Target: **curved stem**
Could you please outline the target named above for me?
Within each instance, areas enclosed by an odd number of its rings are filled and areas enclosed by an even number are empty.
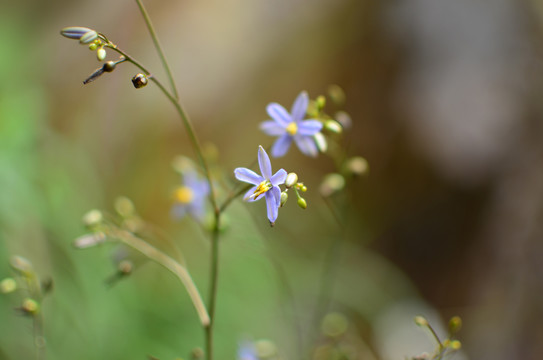
[[[149,16],[141,0],[136,0],[136,2],[142,15],[144,18],[147,27],[153,41],[155,47],[160,58],[169,80],[173,95],[173,96],[177,101],[179,98],[173,77],[165,56],[157,37],[153,26]]]

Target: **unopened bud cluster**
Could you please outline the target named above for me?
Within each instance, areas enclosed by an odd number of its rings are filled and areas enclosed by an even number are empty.
[[[288,192],[291,188],[295,191],[297,199],[297,205],[303,209],[307,209],[307,202],[302,196],[301,198],[300,192],[306,192],[307,188],[302,182],[298,182],[298,175],[293,172],[289,173],[288,172],[285,182],[286,189],[281,193],[280,206],[283,207],[286,203],[288,199]]]
[[[412,360],[427,359],[435,359],[437,358],[444,359],[461,349],[462,345],[460,341],[455,338],[456,333],[459,331],[462,325],[462,321],[460,317],[456,316],[452,317],[449,321],[448,328],[448,335],[445,340],[441,341],[436,332],[425,317],[421,316],[416,316],[414,319],[415,324],[421,327],[427,328],[437,343],[437,348],[434,354],[423,353],[423,354],[411,358]]]

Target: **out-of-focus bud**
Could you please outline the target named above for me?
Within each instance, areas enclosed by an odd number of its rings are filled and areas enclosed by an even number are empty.
[[[330,85],[328,88],[328,94],[332,100],[336,105],[341,106],[345,103],[345,98],[346,98],[344,90],[339,86],[334,84],[335,85]]]
[[[346,161],[345,167],[348,172],[354,175],[360,176],[366,174],[369,170],[369,165],[366,159],[362,157],[358,156],[350,158],[347,162]]]
[[[286,203],[288,199],[288,195],[286,191],[284,191],[281,193],[280,200],[280,206],[283,207]]]
[[[451,318],[449,322],[449,330],[450,334],[454,334],[459,331],[462,326],[462,321],[460,317],[459,316],[455,316]]]
[[[122,196],[121,196],[117,198],[116,199],[114,203],[114,207],[117,213],[124,218],[128,218],[134,216],[135,214],[135,207],[133,203],[129,198]]]
[[[139,73],[132,78],[132,82],[135,88],[138,89],[143,87],[147,85],[148,84],[148,80],[147,76],[141,73]]]
[[[103,68],[102,66],[103,71],[107,72],[111,72],[115,70],[117,63],[113,61],[109,61],[105,63],[104,62]],[[104,57],[105,59],[105,56]]]
[[[303,209],[306,209],[307,207],[307,202],[304,198],[300,197],[299,197],[297,201],[298,206]]]
[[[91,30],[82,35],[79,40],[80,44],[88,44],[92,42],[98,38],[98,34],[96,31],[92,30]]]
[[[292,172],[288,174],[285,181],[285,185],[288,189],[289,188],[295,185],[298,181],[298,177],[296,173]]]
[[[345,185],[345,180],[343,176],[336,173],[326,174],[320,186],[320,191],[321,195],[325,196],[329,196],[338,191],[342,190]]]
[[[425,327],[429,325],[428,321],[422,316],[416,316],[414,319],[416,325],[423,327]]]
[[[96,53],[97,57],[98,60],[101,61],[105,60],[107,54],[105,49],[102,47],[98,49]],[[108,70],[103,69],[106,71]],[[93,45],[92,43],[91,45]]]
[[[313,136],[315,142],[319,151],[323,153],[327,151],[327,143],[326,139],[322,133],[319,132],[314,135]]]
[[[81,39],[83,35],[93,32],[95,33],[97,32],[93,30],[85,27],[64,27],[60,32],[62,36],[72,39],[79,40]]]
[[[129,275],[133,271],[134,265],[131,260],[122,260],[117,266],[118,269],[121,274],[125,275]]]
[[[315,104],[319,110],[323,109],[325,107],[326,101],[325,97],[322,95],[321,95],[317,97],[315,101]]]
[[[186,156],[180,155],[174,158],[172,162],[172,166],[175,171],[181,174],[183,174],[185,171],[190,170],[194,168],[194,164],[192,160]]]
[[[452,340],[454,341],[451,341],[450,346],[453,350],[458,350],[460,349],[462,345],[460,341],[456,340]]]
[[[335,120],[339,123],[340,123],[343,128],[348,129],[352,126],[352,120],[349,114],[344,111],[337,111],[335,115]]]
[[[33,315],[37,314],[39,311],[39,303],[35,300],[30,298],[26,298],[23,302],[21,306],[21,310],[28,314]]]
[[[106,235],[102,232],[95,232],[97,233],[87,234],[79,237],[75,239],[73,244],[74,246],[75,247],[79,249],[83,249],[95,246],[106,241]]]
[[[32,275],[34,272],[32,264],[26,259],[20,256],[12,256],[10,260],[10,265],[17,271],[23,275],[26,276]]]
[[[196,360],[203,359],[204,355],[205,355],[203,350],[200,348],[194,348],[191,352],[191,358],[192,360]]]
[[[272,341],[265,339],[261,339],[254,342],[256,353],[259,359],[269,359],[274,358],[277,354],[278,353],[277,346]]]
[[[95,227],[101,224],[103,220],[103,216],[102,212],[96,209],[95,209],[88,211],[84,216],[83,214],[82,221],[83,223],[86,227],[91,228]]]
[[[326,120],[324,123],[324,128],[329,131],[334,133],[339,134],[343,131],[341,124],[334,120]]]
[[[0,283],[0,292],[5,293],[10,293],[16,290],[17,288],[17,282],[12,278],[4,278]]]
[[[94,51],[98,48],[99,44],[96,41],[92,42],[89,46],[89,50]]]
[[[337,337],[345,333],[348,326],[348,322],[345,316],[339,313],[328,313],[324,318],[321,326],[322,332],[326,335],[330,337]]]

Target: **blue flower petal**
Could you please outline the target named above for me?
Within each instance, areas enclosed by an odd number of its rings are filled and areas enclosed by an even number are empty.
[[[263,178],[263,177],[257,174],[253,171],[246,168],[236,168],[234,171],[235,176],[238,180],[249,183],[254,185],[258,185],[259,184],[266,179]]]
[[[303,154],[313,157],[316,157],[318,154],[318,149],[313,138],[308,136],[295,136],[294,139],[298,147]]]
[[[274,194],[276,192],[272,191],[276,188],[274,187],[269,191],[265,193],[267,209],[267,215],[269,220],[272,225],[274,224],[276,219],[277,219],[279,205]]]
[[[277,207],[279,208],[280,207],[281,199],[280,201],[281,195],[281,191],[279,187],[278,186],[274,186],[269,192],[271,192],[273,195],[275,199]]]
[[[252,197],[251,197],[255,192],[257,188],[257,186],[254,186],[246,192],[243,198],[245,201],[252,202],[258,200],[254,198]],[[262,196],[262,195],[258,197],[259,200]]]
[[[298,124],[298,134],[305,136],[312,136],[319,132],[322,128],[323,124],[317,120],[307,120],[299,123]]]
[[[298,95],[298,96],[294,102],[291,111],[291,117],[292,121],[296,121],[297,122],[304,119],[307,109],[309,102],[309,100],[307,92],[303,91]]]
[[[266,180],[270,180],[272,173],[271,163],[269,157],[266,152],[262,146],[259,146],[258,157],[258,161],[259,165],[262,175]]]
[[[285,183],[285,181],[287,176],[287,172],[283,169],[281,169],[278,171],[271,177],[270,182],[271,182],[273,186],[277,186]]]
[[[292,141],[292,137],[288,134],[284,134],[276,140],[271,150],[271,153],[273,157],[281,157],[285,155],[289,149]]]
[[[260,128],[262,131],[268,135],[273,136],[279,136],[285,134],[286,130],[285,127],[284,127],[277,122],[273,120],[268,120],[261,123]]]
[[[276,103],[270,103],[266,108],[268,115],[280,125],[285,128],[292,120],[290,115],[284,107]]]

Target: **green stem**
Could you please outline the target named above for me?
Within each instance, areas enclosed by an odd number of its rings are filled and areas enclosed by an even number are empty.
[[[165,70],[170,83],[172,90],[173,96],[177,102],[179,98],[173,77],[165,56],[160,44],[149,16],[141,0],[136,0],[136,2],[142,15],[144,18],[147,27],[153,41],[155,47]]]
[[[205,329],[205,337],[206,359],[211,360],[213,359],[213,332],[215,320],[216,302],[217,297],[218,279],[219,242],[220,220],[221,213],[218,209],[215,213],[215,225],[212,233],[211,254],[210,285],[209,304],[208,306],[210,318],[210,323]]]

